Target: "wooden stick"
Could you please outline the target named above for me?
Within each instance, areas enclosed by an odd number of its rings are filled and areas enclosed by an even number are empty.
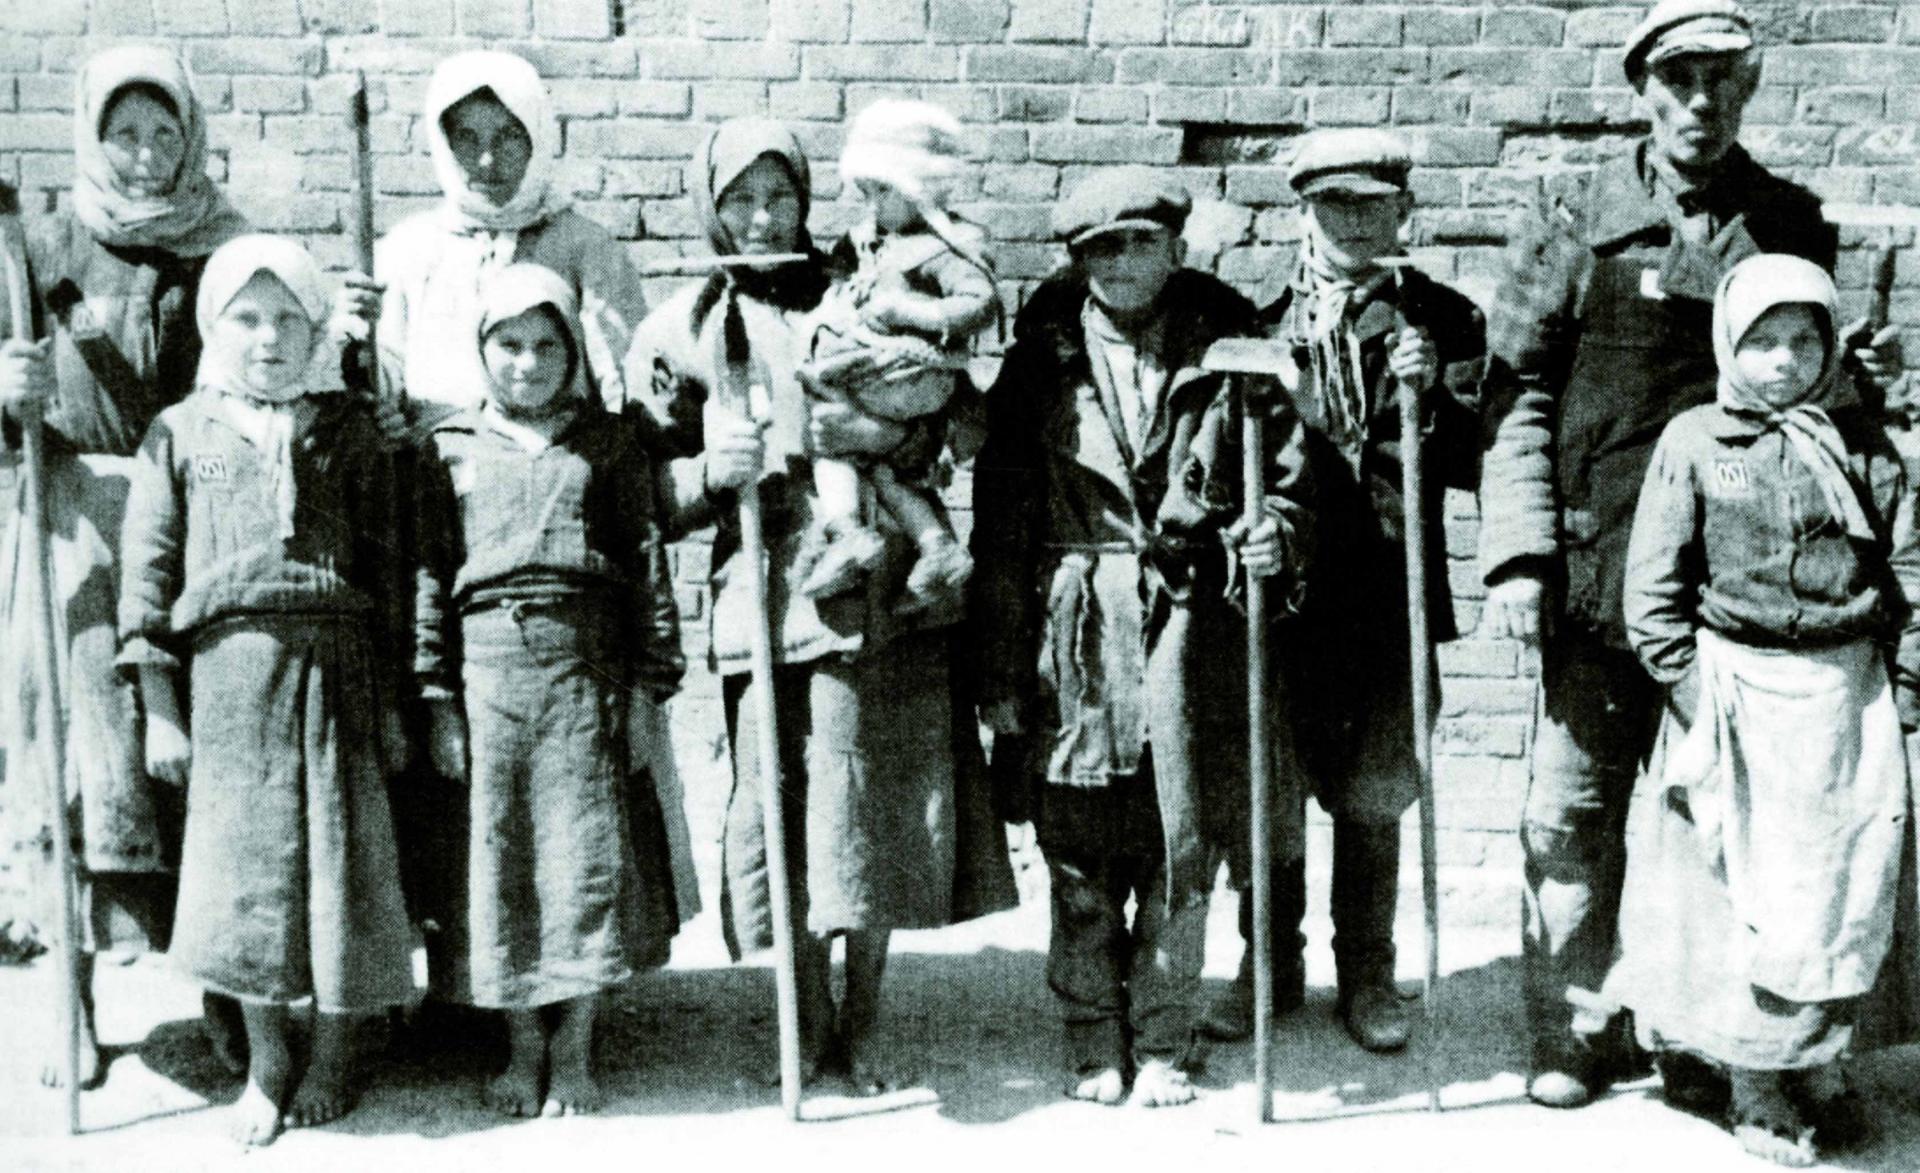
[[[1413,748],[1417,773],[1423,907],[1425,1053],[1430,1111],[1441,1111],[1441,1086],[1437,1060],[1440,985],[1436,815],[1433,788],[1432,749],[1433,698],[1430,671],[1432,648],[1427,615],[1426,530],[1421,408],[1422,394],[1402,385],[1398,390],[1401,443],[1403,531],[1406,564]],[[1409,325],[1406,287],[1396,274],[1402,327]]]
[[[797,981],[785,835],[784,803],[774,688],[774,664],[763,523],[757,479],[738,490],[742,556],[747,565],[750,611],[753,618],[750,642],[753,701],[757,717],[757,750],[762,788],[762,808],[774,942],[778,1041],[782,1106],[790,1120],[800,1120],[802,1080],[798,1015]],[[756,384],[749,388],[749,417],[762,420],[768,413],[766,388]]]
[[[802,263],[810,259],[807,254],[795,253],[745,254],[666,258],[646,263],[641,270],[645,276],[704,275],[715,271],[731,269],[767,269]]]
[[[45,450],[41,413],[35,411],[20,417],[25,465],[23,487],[25,544],[38,628],[34,651],[39,676],[40,732],[48,812],[52,880],[57,886],[60,924],[50,951],[61,979],[60,1018],[64,1034],[66,1126],[68,1136],[80,1133],[80,1060],[83,1010],[79,968],[80,946],[75,870],[65,780],[65,721],[61,703],[46,497]],[[4,269],[12,338],[31,342],[32,334],[24,243],[15,216],[0,216],[0,264]]]
[[[1248,574],[1246,604],[1247,628],[1248,766],[1250,796],[1251,948],[1254,980],[1254,1053],[1259,1122],[1267,1123],[1273,1120],[1271,1055],[1272,977],[1273,949],[1269,921],[1272,898],[1270,878],[1271,818],[1269,786],[1271,782],[1269,703],[1267,693],[1267,630],[1264,583]],[[1249,532],[1264,518],[1266,493],[1264,421],[1248,388],[1250,378],[1236,378],[1242,418],[1243,518]]]

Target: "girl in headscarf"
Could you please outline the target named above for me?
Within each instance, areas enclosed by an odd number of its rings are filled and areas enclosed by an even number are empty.
[[[825,404],[810,405],[795,372],[805,356],[801,325],[827,288],[826,270],[805,229],[810,183],[807,161],[792,134],[775,122],[745,118],[723,124],[703,143],[689,167],[688,184],[709,240],[718,254],[805,252],[808,262],[764,271],[724,271],[677,293],[648,318],[637,349],[658,361],[680,402],[655,405],[662,418],[685,418],[705,403],[705,452],[674,463],[675,496],[682,526],[717,525],[710,580],[709,657],[721,680],[735,778],[725,822],[722,902],[728,946],[736,958],[773,943],[753,705],[747,636],[754,623],[770,624],[800,1001],[800,1033],[808,1075],[837,1066],[864,1092],[892,1081],[871,1045],[891,929],[942,926],[1015,903],[1003,836],[988,808],[972,717],[956,722],[948,652],[955,611],[894,615],[915,551],[909,536],[887,530],[884,556],[857,591],[817,600],[798,591],[803,552],[817,510],[810,453],[885,452],[930,435]],[[742,488],[760,493],[765,523],[769,615],[753,615],[736,505]],[[846,939],[846,991],[836,1008],[829,987],[831,939]]]
[[[429,742],[442,774],[468,780],[463,883],[445,931],[446,964],[434,974],[438,994],[452,1001],[505,1011],[511,1048],[508,1066],[486,1089],[486,1102],[510,1116],[561,1115],[593,1109],[600,1097],[590,1069],[593,1029],[601,993],[664,961],[677,924],[664,824],[651,785],[630,780],[622,724],[629,689],[664,704],[685,665],[659,517],[656,466],[641,428],[608,412],[588,391],[579,319],[568,283],[544,267],[519,263],[497,273],[482,290],[474,348],[490,378],[483,402],[434,426],[419,478],[415,673],[430,713]]]
[[[404,401],[412,423],[424,430],[457,411],[480,407],[491,384],[473,343],[482,289],[501,271],[515,263],[539,264],[561,276],[579,309],[582,383],[612,411],[648,421],[653,370],[630,353],[637,327],[647,313],[641,278],[621,240],[573,208],[559,165],[560,132],[546,87],[532,65],[510,52],[472,51],[450,56],[437,66],[428,85],[422,122],[444,201],[397,224],[379,242],[375,255],[377,284],[356,273],[347,277],[359,317],[379,323],[380,367],[388,401]],[[635,692],[629,716],[638,767],[649,772],[669,820],[682,920],[698,914],[699,902],[665,710]],[[403,813],[403,835],[418,842],[416,913],[437,922],[445,911],[436,907],[444,879],[435,844],[441,811]],[[649,432],[657,445],[690,452],[698,443],[697,426],[675,429],[675,439]],[[344,323],[351,334],[365,329],[349,318]]]
[[[306,250],[284,238],[243,235],[210,258],[195,298],[196,321],[205,344],[193,393],[155,419],[132,470],[124,533],[120,662],[137,672],[147,723],[147,758],[155,773],[187,788],[188,804],[172,964],[202,985],[241,1000],[250,1052],[247,1087],[232,1113],[232,1131],[244,1144],[268,1144],[282,1127],[322,1123],[348,1111],[354,1090],[350,1019],[405,1002],[411,997],[410,941],[386,790],[387,776],[403,766],[407,748],[399,717],[405,675],[393,651],[404,636],[405,568],[396,550],[391,463],[365,400],[319,390],[328,383],[311,360],[328,311],[329,284]],[[303,1072],[291,1059],[292,1008],[310,1003],[315,1015]]]
[[[64,713],[66,780],[75,828],[86,934],[81,961],[85,1038],[81,1079],[90,1085],[101,1075],[90,988],[94,952],[164,949],[171,931],[182,795],[150,774],[142,755],[140,712],[131,687],[114,669],[118,550],[131,456],[156,413],[190,389],[201,346],[192,311],[196,287],[209,252],[244,228],[242,220],[206,174],[206,122],[183,66],[163,49],[129,46],[99,52],[82,66],[75,89],[75,186],[63,210],[25,223],[33,336],[0,345],[0,466],[18,460],[18,421],[29,412],[43,412],[47,437],[44,473],[56,643],[62,668],[55,701]],[[41,639],[21,501],[16,496],[0,526],[0,667],[0,747],[8,762],[5,843],[37,842],[47,824],[41,766],[40,679],[27,652]],[[30,890],[52,892],[50,878],[38,877]]]
[[[1916,543],[1913,489],[1885,432],[1836,372],[1835,288],[1821,268],[1795,257],[1762,254],[1737,264],[1719,283],[1711,328],[1720,375],[1716,402],[1679,414],[1661,436],[1639,499],[1625,585],[1625,613],[1635,652],[1671,695],[1652,760],[1631,801],[1619,958],[1605,993],[1633,1011],[1639,1032],[1666,1064],[1704,1061],[1725,1068],[1730,1084],[1729,1124],[1746,1150],[1787,1165],[1806,1165],[1856,1132],[1860,1113],[1837,1064],[1875,1018],[1876,1003],[1890,1003],[1907,967],[1900,948],[1912,945],[1911,872],[1901,881],[1912,811],[1901,735],[1920,721],[1920,543]]]

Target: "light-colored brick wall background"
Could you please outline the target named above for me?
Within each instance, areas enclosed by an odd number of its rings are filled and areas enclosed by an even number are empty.
[[[1090,167],[1133,161],[1176,169],[1202,202],[1190,230],[1196,262],[1254,293],[1287,268],[1297,230],[1283,169],[1294,139],[1313,125],[1394,125],[1413,141],[1418,162],[1412,248],[1424,266],[1485,302],[1493,290],[1499,247],[1514,217],[1550,185],[1626,148],[1641,129],[1616,50],[1644,6],[1584,0],[1532,4],[1203,2],[1168,0],[16,0],[0,18],[0,177],[20,187],[29,210],[57,205],[70,179],[72,73],[93,49],[125,39],[164,42],[183,53],[211,116],[215,171],[239,206],[265,228],[300,234],[333,265],[349,260],[350,141],[343,115],[357,70],[369,77],[382,226],[437,198],[418,112],[428,71],[448,52],[484,45],[523,53],[549,81],[564,128],[562,183],[641,260],[701,249],[681,167],[705,128],[732,115],[771,115],[793,124],[816,164],[815,234],[825,238],[848,220],[834,168],[844,119],[880,94],[917,95],[950,107],[975,129],[980,166],[959,203],[990,231],[1009,306],[1062,259],[1045,230],[1052,203]],[[1749,2],[1767,47],[1762,86],[1748,113],[1744,142],[1757,158],[1835,200],[1920,204],[1920,4]],[[1514,643],[1469,639],[1447,648],[1438,784],[1449,920],[1509,918],[1520,864],[1514,833],[1524,778],[1530,661]],[[697,795],[715,792],[721,732],[710,680],[696,680],[675,715]],[[1450,508],[1451,575],[1467,630],[1478,620],[1474,507],[1464,496]],[[700,630],[702,550],[680,557],[690,634]],[[1901,257],[1896,315],[1913,321],[1914,258]],[[1842,262],[1841,281],[1858,304],[1865,258],[1855,249]]]

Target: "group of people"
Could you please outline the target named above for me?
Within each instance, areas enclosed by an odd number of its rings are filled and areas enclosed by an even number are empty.
[[[157,48],[104,50],[79,73],[72,198],[27,226],[33,328],[0,346],[0,453],[44,426],[44,536],[17,510],[0,553],[0,716],[11,818],[34,812],[44,737],[65,728],[66,787],[84,897],[85,1071],[97,1079],[89,969],[98,950],[159,949],[206,992],[209,1039],[248,1074],[232,1127],[250,1145],[351,1108],[357,1020],[416,998],[410,954],[424,931],[430,998],[502,1012],[509,1060],[483,1096],[512,1115],[591,1110],[593,1023],[603,993],[658,964],[698,903],[664,709],[685,668],[667,544],[712,528],[705,651],[719,678],[734,777],[724,824],[721,926],[736,959],[771,947],[778,890],[791,917],[803,1074],[877,1091],[897,1078],[873,1044],[891,931],[965,921],[1016,902],[1001,821],[1032,822],[1051,882],[1049,981],[1063,1021],[1067,1095],[1096,1103],[1185,1104],[1195,1037],[1253,1033],[1254,949],[1214,1005],[1199,1005],[1206,910],[1219,865],[1249,884],[1246,599],[1263,591],[1276,626],[1271,933],[1276,1011],[1304,1002],[1305,793],[1331,813],[1336,1012],[1360,1047],[1391,1053],[1411,1032],[1393,974],[1400,821],[1417,790],[1412,664],[1401,477],[1413,443],[1426,470],[1424,608],[1435,639],[1455,637],[1440,503],[1448,486],[1480,492],[1487,630],[1543,648],[1526,811],[1525,967],[1535,1101],[1572,1108],[1653,1058],[1676,1105],[1721,1115],[1747,1150],[1793,1165],[1858,1136],[1864,1114],[1839,1065],[1849,1052],[1920,1028],[1906,731],[1920,721],[1920,568],[1913,475],[1882,402],[1900,359],[1891,336],[1841,324],[1831,276],[1837,244],[1812,195],[1758,167],[1736,141],[1759,71],[1751,21],[1729,0],[1661,0],[1629,39],[1624,64],[1653,128],[1642,146],[1547,205],[1514,254],[1488,315],[1399,256],[1413,199],[1408,145],[1383,129],[1313,132],[1287,169],[1300,209],[1299,263],[1267,307],[1184,262],[1189,193],[1152,168],[1099,168],[1061,195],[1051,225],[1070,263],[1024,298],[991,388],[972,388],[966,361],[1003,329],[987,232],[949,208],[968,168],[963,127],[932,105],[887,99],[854,118],[838,168],[866,215],[829,251],[809,238],[810,161],[778,122],[736,118],[707,135],[686,173],[714,266],[649,313],[628,255],[555,184],[557,129],[541,78],[509,53],[460,53],[433,72],[422,122],[445,199],[383,237],[371,272],[333,281],[295,240],[256,234],[205,174],[206,122],[182,66]],[[785,884],[770,884],[759,724],[771,717],[783,794]],[[1210,345],[1266,338],[1283,361],[1259,378],[1208,369]],[[975,513],[965,544],[940,505],[948,470],[971,459]],[[770,705],[754,704],[753,632],[771,639]],[[53,639],[59,678],[43,680],[26,650]],[[50,634],[33,602],[42,573],[56,594]],[[1264,465],[1242,461],[1248,426],[1264,434]],[[844,992],[830,982],[832,940],[844,939]]]

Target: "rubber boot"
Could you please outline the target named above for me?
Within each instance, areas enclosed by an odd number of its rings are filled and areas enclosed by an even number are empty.
[[[1339,992],[1336,1010],[1350,1036],[1363,1048],[1372,1052],[1394,1052],[1406,1047],[1412,1028],[1395,980],[1396,955],[1393,935],[1398,893],[1400,842],[1399,824],[1369,825],[1336,818],[1333,836],[1334,858],[1331,900],[1334,935],[1333,943]]]

